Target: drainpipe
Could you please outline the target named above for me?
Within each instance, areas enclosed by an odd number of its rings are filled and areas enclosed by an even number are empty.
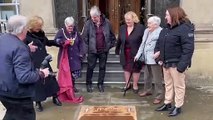
[[[151,0],[147,0],[147,14],[149,16],[147,17],[152,16],[151,9]]]
[[[88,5],[87,0],[82,0],[82,17],[84,20],[85,22],[87,18],[87,3]]]

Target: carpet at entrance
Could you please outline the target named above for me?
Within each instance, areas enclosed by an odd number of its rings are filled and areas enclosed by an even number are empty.
[[[82,106],[79,115],[78,120],[137,120],[136,114],[136,110],[135,106]]]

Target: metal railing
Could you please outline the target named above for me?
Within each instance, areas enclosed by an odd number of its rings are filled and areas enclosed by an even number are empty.
[[[6,33],[7,31],[7,22],[3,20],[0,20],[0,33]]]

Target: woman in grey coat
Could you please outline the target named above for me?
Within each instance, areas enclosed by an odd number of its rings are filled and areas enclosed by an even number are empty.
[[[160,26],[161,19],[160,18],[156,16],[153,16],[149,18],[147,22],[148,24],[148,28],[145,30],[143,38],[143,41],[135,57],[135,61],[140,60],[145,62],[144,75],[144,91],[138,95],[142,97],[152,95],[152,79],[153,79],[155,87],[154,91],[155,93],[153,104],[158,104],[162,101],[164,92],[164,89],[162,83],[163,79],[162,78],[162,71],[161,66],[159,66],[156,62],[154,58],[154,49],[160,33],[162,29]]]

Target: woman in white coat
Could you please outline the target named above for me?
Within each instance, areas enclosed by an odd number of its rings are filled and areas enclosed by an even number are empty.
[[[137,53],[134,60],[136,60],[134,61],[140,60],[145,62],[144,75],[144,88],[143,92],[138,95],[142,97],[152,95],[152,79],[154,82],[154,93],[155,100],[154,98],[153,104],[159,104],[162,100],[164,97],[164,90],[162,82],[163,80],[162,71],[161,66],[158,65],[155,60],[154,55],[154,49],[160,33],[162,29],[160,26],[161,20],[160,18],[156,16],[153,16],[149,18],[147,22],[148,27],[145,31],[144,33],[143,40]]]

